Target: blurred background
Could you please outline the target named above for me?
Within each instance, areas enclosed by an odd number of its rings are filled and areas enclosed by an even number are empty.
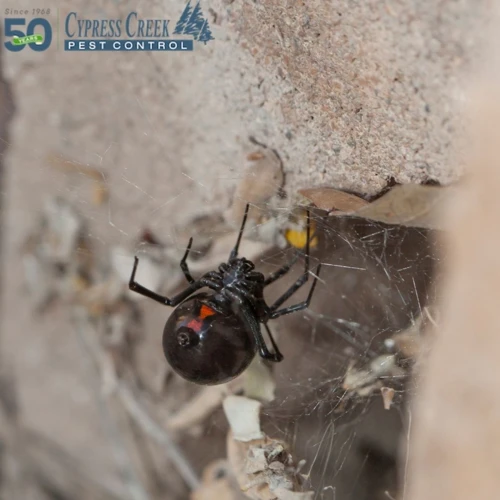
[[[435,284],[440,276],[442,207],[464,170],[464,107],[471,76],[484,60],[484,36],[496,15],[493,2],[351,2],[312,2],[207,0],[200,3],[214,39],[190,52],[64,52],[64,20],[71,11],[86,19],[123,19],[133,10],[143,19],[171,19],[171,30],[187,5],[183,2],[83,2],[76,0],[41,6],[30,0],[22,8],[48,8],[54,36],[50,49],[11,51],[2,44],[0,57],[1,315],[0,360],[0,499],[243,499],[242,486],[251,498],[394,499],[404,490],[411,415],[407,404],[420,385],[411,376],[422,345],[422,332],[439,324]],[[306,210],[312,209],[311,269],[322,263],[322,271],[310,309],[276,320],[271,326],[286,359],[273,367],[257,359],[246,374],[223,386],[199,387],[178,377],[168,366],[160,348],[163,329],[171,310],[129,292],[127,286],[135,254],[141,258],[137,281],[169,296],[185,287],[178,264],[191,235],[195,239],[189,262],[195,278],[225,262],[235,241],[246,202],[252,206],[240,253],[267,275],[300,253],[292,272],[265,292],[270,304],[303,273]],[[267,437],[264,465],[251,462],[263,443],[244,446],[227,431],[242,422],[222,404],[234,395],[261,403],[259,426]],[[304,300],[308,290],[301,290],[290,304]]]

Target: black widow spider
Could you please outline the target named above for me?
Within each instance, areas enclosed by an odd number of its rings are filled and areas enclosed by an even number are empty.
[[[198,280],[193,279],[186,262],[193,242],[191,237],[180,266],[190,286],[171,299],[158,294],[136,283],[135,276],[139,260],[136,256],[129,284],[129,289],[171,307],[178,306],[169,317],[165,325],[163,335],[163,349],[166,359],[177,373],[186,379],[199,384],[212,385],[227,382],[241,373],[247,368],[258,350],[261,358],[279,363],[283,358],[267,326],[268,320],[308,308],[320,271],[321,264],[317,265],[315,277],[306,300],[295,305],[280,309],[281,305],[308,281],[309,273],[310,214],[307,212],[307,236],[304,273],[296,281],[271,307],[267,305],[263,296],[264,288],[286,274],[297,260],[299,253],[288,263],[265,278],[263,274],[254,270],[255,266],[251,261],[237,256],[249,209],[247,204],[236,244],[227,262],[220,265],[218,271],[207,272]],[[266,327],[274,352],[270,352],[261,333],[260,322]],[[196,291],[205,287],[211,289],[215,293],[201,293],[191,296]]]

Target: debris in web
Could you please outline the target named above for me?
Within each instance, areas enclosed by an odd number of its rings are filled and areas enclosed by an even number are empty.
[[[309,491],[304,492],[303,487],[306,477],[300,474],[304,461],[295,464],[288,445],[284,441],[271,438],[264,434],[260,427],[260,403],[249,398],[236,396],[229,396],[224,402],[224,409],[230,428],[227,439],[227,450],[229,463],[241,489],[247,497],[257,500],[304,500],[312,498],[313,492]]]
[[[228,449],[228,459],[240,487],[247,497],[257,500],[284,500],[293,498],[302,499],[311,499],[313,491],[303,491],[303,486],[307,478],[299,473],[304,464],[303,462],[295,463],[286,443],[280,440],[276,440],[266,436],[261,439],[244,442],[236,440],[229,432],[227,445]]]
[[[351,361],[343,380],[342,388],[349,393],[364,397],[371,395],[375,390],[380,390],[389,379],[396,379],[404,377],[406,373],[397,363],[396,356],[388,354],[379,356],[370,361],[366,366],[357,366],[356,362]]]
[[[388,411],[391,407],[393,399],[394,399],[395,391],[392,387],[381,387],[380,389],[383,401],[384,409]]]
[[[400,332],[395,333],[391,338],[386,340],[386,346],[393,347],[405,358],[417,360],[424,351],[425,345],[428,336],[433,334],[438,325],[433,317],[429,307],[424,307],[423,311],[408,328]]]

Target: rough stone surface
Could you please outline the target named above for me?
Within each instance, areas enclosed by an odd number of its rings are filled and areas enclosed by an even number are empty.
[[[205,3],[204,10],[210,20],[216,40],[204,46],[200,44],[193,53],[70,53],[54,50],[38,53],[6,54],[8,75],[15,80],[20,109],[13,141],[24,150],[16,163],[28,161],[32,168],[45,168],[43,157],[49,148],[86,163],[102,164],[112,189],[111,221],[123,230],[132,213],[148,214],[154,225],[174,210],[183,221],[179,208],[187,209],[186,216],[208,205],[226,209],[243,164],[244,154],[252,147],[247,139],[251,135],[279,151],[284,161],[287,191],[293,195],[298,188],[326,185],[365,194],[376,194],[392,176],[400,183],[436,180],[446,184],[457,177],[456,163],[450,160],[453,140],[461,128],[460,111],[467,70],[471,71],[477,52],[478,26],[489,14],[486,2],[346,2],[229,2],[220,0]],[[88,17],[120,17],[129,13],[129,5],[110,3],[103,9],[82,2],[61,5],[61,19],[72,9]],[[137,10],[143,17],[178,17],[184,5],[172,1],[142,3]],[[197,200],[186,208],[186,198]],[[118,203],[118,197],[125,198],[128,203]]]

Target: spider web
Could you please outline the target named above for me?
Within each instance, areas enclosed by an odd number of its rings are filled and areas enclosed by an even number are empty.
[[[271,424],[281,429],[307,459],[312,482],[319,498],[383,498],[387,489],[394,495],[397,490],[396,463],[401,457],[398,438],[406,425],[407,413],[405,404],[412,384],[404,377],[385,375],[383,384],[396,389],[396,405],[391,412],[384,411],[379,389],[362,396],[345,390],[343,384],[349,362],[365,368],[371,360],[388,352],[386,339],[417,321],[423,307],[432,302],[430,285],[434,264],[434,249],[428,233],[418,229],[383,225],[358,219],[317,219],[325,246],[314,256],[324,265],[313,306],[298,319],[286,318],[280,328],[284,330],[280,340],[290,336],[296,350],[287,372],[277,375],[283,388],[277,403],[267,408]]]

